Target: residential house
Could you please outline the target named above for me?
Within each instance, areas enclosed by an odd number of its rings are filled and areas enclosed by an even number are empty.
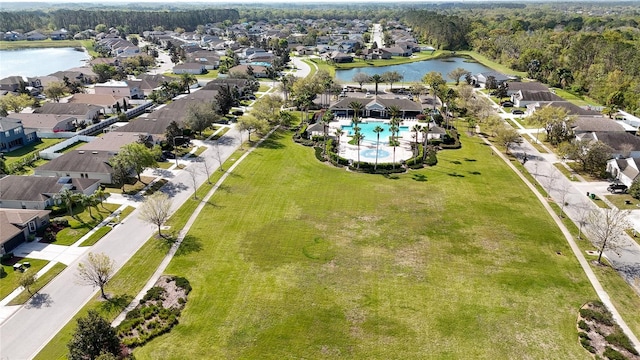
[[[542,102],[546,102],[563,101],[563,99],[557,95],[547,90],[542,91],[520,90],[511,96],[511,100],[515,107],[526,107],[527,105]]]
[[[412,55],[412,51],[411,49],[407,49],[403,47],[399,46],[395,46],[391,47],[386,47],[382,49],[388,52],[393,56],[397,56],[408,57]]]
[[[242,65],[237,65],[229,69],[229,74],[233,74],[235,73],[240,74],[244,74],[258,78],[264,78],[268,77],[267,68],[266,66],[258,65],[244,64],[240,64]]]
[[[224,78],[216,78],[207,83],[204,87],[203,87],[198,91],[209,90],[215,90],[217,91],[224,87],[228,86],[232,89],[234,89],[241,95],[249,91],[249,87],[250,83],[248,79]]]
[[[132,99],[139,99],[144,97],[144,91],[132,81],[123,81],[109,80],[108,82],[95,84],[94,91],[96,95],[111,95],[117,97],[124,97]]]
[[[510,97],[515,94],[522,90],[525,91],[545,91],[549,92],[550,91],[548,87],[541,83],[536,81],[526,82],[513,81],[509,81],[507,84],[507,96]]]
[[[75,131],[77,122],[77,117],[70,115],[42,114],[31,113],[15,113],[10,116],[21,121],[25,129],[32,129],[37,132],[62,132]]]
[[[95,65],[103,65],[116,66],[114,67],[120,66],[120,59],[113,57],[109,57],[105,58],[95,58],[89,61],[90,65],[94,66]]]
[[[34,129],[25,129],[21,120],[8,117],[0,117],[0,152],[9,152],[17,149],[23,146],[36,142],[38,138]]]
[[[333,51],[333,52],[326,54],[323,55],[323,57],[326,61],[330,61],[336,63],[349,63],[353,61],[353,56],[337,51]]]
[[[56,195],[66,189],[76,193],[88,195],[93,194],[100,184],[99,180],[86,178],[55,177],[27,176],[8,175],[0,179],[0,208],[43,210],[56,204]]]
[[[220,57],[213,52],[209,51],[203,51],[198,51],[186,54],[187,61],[191,63],[196,63],[203,64],[207,70],[212,70],[218,68],[220,63]]]
[[[24,40],[26,39],[26,35],[16,31],[8,31],[4,33],[3,38],[4,41],[15,41]]]
[[[163,82],[169,82],[175,79],[163,75],[157,74],[153,75],[149,74],[141,74],[137,77],[140,79],[132,79],[126,80],[127,84],[129,85],[130,89],[136,88],[140,90],[143,94],[140,98],[150,95],[153,90],[160,88]]]
[[[58,78],[58,81],[64,82],[65,77],[69,82],[76,82],[85,85],[94,83],[98,77],[91,69],[87,68],[75,68],[78,69],[83,69],[83,71],[74,70],[58,71],[49,75]]]
[[[553,101],[549,102],[537,102],[529,104],[527,106],[526,114],[531,114],[539,108],[549,106],[560,108],[566,110],[568,115],[587,116],[591,116],[602,117],[602,115],[599,111],[592,110],[589,108],[584,108],[567,101]]]
[[[88,151],[74,150],[52,160],[47,163],[36,168],[34,172],[35,176],[42,176],[65,177],[78,178],[97,179],[103,184],[111,184],[113,181],[113,169],[109,163],[109,159],[113,156],[109,152],[103,151]]]
[[[68,100],[68,104],[86,104],[98,106],[102,107],[102,111],[107,117],[113,114],[117,114],[118,107],[122,112],[126,104],[128,106],[124,97],[120,96],[116,96],[109,94],[91,94],[79,93],[77,94],[73,94]]]
[[[612,155],[615,158],[622,158],[629,157],[640,158],[640,137],[624,132],[610,132],[593,132],[578,134],[576,136],[578,140],[585,141],[599,141],[609,146],[613,150]]]
[[[49,215],[50,211],[46,210],[0,209],[0,254],[10,253],[17,247],[28,239],[30,235],[34,234],[39,229],[47,225],[49,221]]]
[[[617,158],[609,160],[607,163],[606,171],[615,179],[630,188],[632,184],[637,178],[640,173],[640,157],[629,157],[627,158]]]
[[[498,84],[512,80],[515,80],[515,77],[506,75],[499,72],[493,71],[489,71],[480,73],[472,75],[472,84],[480,84],[484,85],[489,77],[493,76]]]
[[[28,32],[26,35],[27,40],[32,41],[37,41],[46,40],[47,38],[46,36],[36,31],[30,31],[32,32]]]
[[[206,71],[205,65],[200,63],[182,63],[184,64],[179,64],[174,66],[172,70],[173,74],[188,74],[199,75],[205,73]]]
[[[298,56],[314,55],[314,51],[312,48],[300,45],[295,48],[295,51]]]
[[[384,49],[379,48],[377,49],[363,49],[362,52],[362,56],[366,59],[370,60],[379,59],[390,59],[392,58],[392,54]]]
[[[34,113],[39,114],[45,114],[68,115],[76,117],[79,123],[88,122],[93,122],[98,120],[101,113],[103,113],[103,108],[100,106],[76,103],[44,103],[41,107],[34,109]]]
[[[17,92],[25,89],[27,85],[25,81],[22,76],[9,76],[0,80],[0,90],[11,92]]]
[[[397,106],[401,111],[401,118],[414,118],[422,112],[422,106],[416,102],[406,99],[384,98],[379,97],[373,98],[358,98],[346,97],[334,104],[328,108],[337,116],[352,117],[354,114],[353,110],[350,106],[350,103],[355,102],[361,103],[364,107],[364,117],[381,118],[389,118],[389,114],[388,109],[393,106]]]
[[[141,140],[152,142],[153,139],[145,133],[121,132],[110,131],[79,147],[75,150],[89,152],[99,151],[97,152],[106,152],[110,155],[116,155],[123,146],[137,142]]]
[[[66,29],[62,28],[62,29],[54,31],[50,33],[50,38],[53,40],[66,40],[68,36],[68,32]]]
[[[271,63],[275,58],[276,57],[273,53],[267,52],[261,52],[259,53],[255,53],[247,57],[247,61],[250,62],[267,62]]]
[[[572,124],[572,130],[575,135],[593,132],[624,132],[626,131],[625,127],[618,122],[604,117],[592,117],[580,116],[576,117]]]

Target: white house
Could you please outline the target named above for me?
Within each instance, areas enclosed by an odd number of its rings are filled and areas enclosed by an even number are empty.
[[[109,80],[108,82],[95,84],[94,90],[96,95],[110,95],[118,97],[127,97],[133,99],[143,98],[144,94],[142,90],[137,86],[135,86],[135,83],[130,83],[123,81]]]
[[[630,187],[633,182],[638,176],[640,173],[640,158],[628,157],[630,158],[618,159],[612,159],[607,162],[607,172],[611,174],[611,176],[627,186]]]

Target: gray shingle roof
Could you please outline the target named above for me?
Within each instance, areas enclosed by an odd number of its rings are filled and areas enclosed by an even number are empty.
[[[37,170],[56,171],[83,172],[102,173],[113,173],[112,167],[108,164],[108,160],[112,157],[108,152],[100,151],[92,152],[76,150],[65,154],[35,169],[37,174]]]
[[[66,184],[70,184],[73,189],[81,191],[95,184],[98,181],[94,179],[83,179],[73,178],[71,179],[65,178],[62,182],[60,178],[54,177],[23,176],[10,175],[0,179],[0,200],[29,201],[46,201],[53,194],[60,192]]]

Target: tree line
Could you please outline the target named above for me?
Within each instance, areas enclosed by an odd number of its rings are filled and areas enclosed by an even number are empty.
[[[109,11],[89,10],[73,10],[63,9],[50,12],[35,11],[15,12],[0,12],[0,28],[3,32],[20,29],[25,32],[44,29],[53,30],[61,28],[82,30],[92,29],[98,24],[105,24],[109,26],[124,28],[127,33],[138,33],[158,27],[173,29],[180,27],[192,32],[200,25],[228,20],[234,23],[240,18],[237,9],[220,9],[206,8],[197,10],[165,11],[133,11],[113,10]]]

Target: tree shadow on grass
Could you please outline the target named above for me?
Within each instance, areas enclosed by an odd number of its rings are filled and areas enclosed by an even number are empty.
[[[426,182],[428,180],[426,175],[422,174],[413,174],[412,179],[416,181],[422,182]]]
[[[475,175],[481,175],[481,172],[477,171],[471,171],[467,173],[470,173],[468,174]]]
[[[457,160],[453,160],[455,161],[450,161],[450,163],[458,165],[460,165],[463,163]]]
[[[393,180],[397,180],[401,178],[396,174],[384,174],[383,176],[388,179]]]
[[[466,176],[461,174],[460,174],[454,171],[455,172],[447,173],[447,175],[453,177],[457,177],[462,178]]]
[[[270,137],[261,143],[260,148],[273,149],[279,149],[284,148],[284,146],[279,140],[280,136],[276,136],[273,133]]]
[[[34,295],[33,295],[29,301],[27,303],[25,307],[28,308],[36,308],[38,309],[44,307],[50,307],[53,303],[53,302],[49,294],[44,294],[38,293]]]
[[[122,294],[110,298],[106,301],[100,303],[101,310],[110,313],[119,313],[123,310],[130,304],[133,299],[133,296],[126,294]]]
[[[464,161],[469,162],[476,162],[477,160],[475,159],[465,158]]]
[[[183,240],[175,254],[175,256],[184,256],[195,252],[199,252],[203,249],[201,241],[197,238],[188,234]]]

